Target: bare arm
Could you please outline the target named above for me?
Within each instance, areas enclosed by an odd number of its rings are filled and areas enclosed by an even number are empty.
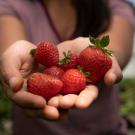
[[[13,43],[16,41],[24,39],[22,40],[26,40],[27,39],[25,30],[23,25],[22,22],[15,17],[11,16],[1,16],[0,19],[0,54]]]
[[[110,37],[110,42],[111,40],[109,47],[109,49],[111,49],[116,57],[121,68],[123,69],[125,67],[129,60],[132,53],[133,46],[133,42],[134,28],[128,21],[128,20],[123,17],[117,16],[113,16],[112,19],[110,27],[107,32],[106,32],[102,35],[106,34],[104,35],[108,34]]]

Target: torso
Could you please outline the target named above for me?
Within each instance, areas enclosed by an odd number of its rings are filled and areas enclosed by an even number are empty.
[[[45,11],[46,12],[47,12],[50,22],[52,23],[54,28],[57,32],[57,33],[61,39],[62,40],[70,38],[73,34],[75,30],[76,26],[77,17],[76,16],[76,12],[72,5],[71,4],[70,0],[63,1],[59,0],[53,1],[49,0],[51,1],[44,0],[46,1],[40,0],[43,7]]]

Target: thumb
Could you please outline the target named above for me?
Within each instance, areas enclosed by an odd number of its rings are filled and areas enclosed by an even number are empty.
[[[106,85],[110,86],[121,81],[123,77],[122,71],[119,64],[118,63],[118,62],[115,57],[112,57],[112,66],[110,70],[108,70],[104,77],[104,81]]]
[[[119,72],[112,69],[110,70],[106,73],[106,74],[104,78],[104,81],[106,85],[110,86],[121,81],[123,77],[122,73],[119,69]]]
[[[22,77],[16,76],[14,76],[10,78],[9,81],[9,85],[11,89],[15,92],[16,92],[22,88],[23,84],[23,82],[24,82]]]
[[[23,79],[19,70],[20,64],[16,64],[20,62],[16,62],[16,63],[9,58],[10,59],[2,60],[5,61],[1,63],[1,79],[3,83],[3,81],[15,92],[17,91],[22,87],[23,83]]]

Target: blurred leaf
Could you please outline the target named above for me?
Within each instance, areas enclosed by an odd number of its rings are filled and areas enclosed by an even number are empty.
[[[100,44],[101,48],[103,48],[109,45],[110,39],[108,35],[106,36],[105,36],[101,39]]]
[[[135,79],[127,79],[129,78],[125,79],[120,83],[121,93],[120,91],[121,103],[121,111],[122,115],[127,116],[133,114],[135,115]]]
[[[5,119],[9,119],[10,117],[11,104],[10,104],[9,100],[5,95],[3,92],[2,86],[0,83],[0,129],[3,130],[4,124],[3,126],[3,122]]]

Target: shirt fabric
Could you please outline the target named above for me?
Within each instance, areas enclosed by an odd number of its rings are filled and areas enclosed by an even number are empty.
[[[115,86],[106,88],[102,83],[99,87],[99,96],[89,108],[84,110],[70,109],[68,113],[68,118],[58,122],[54,121],[49,121],[36,118],[29,118],[23,114],[21,108],[14,106],[13,109],[13,124],[14,122],[13,131],[13,135],[70,135],[122,135],[126,135],[126,125],[125,121],[121,118],[119,110],[120,106],[119,96],[119,88],[116,84]],[[8,15],[16,17],[21,20],[23,24],[26,31],[27,35],[29,41],[35,44],[43,40],[49,40],[57,44],[60,42],[58,35],[52,23],[46,10],[45,11],[42,4],[37,0],[33,2],[26,0],[0,0],[0,16],[4,15]],[[132,11],[129,5],[125,3],[121,0],[110,0],[110,7],[113,15],[118,15],[126,18],[131,25],[134,25],[134,16]]]

